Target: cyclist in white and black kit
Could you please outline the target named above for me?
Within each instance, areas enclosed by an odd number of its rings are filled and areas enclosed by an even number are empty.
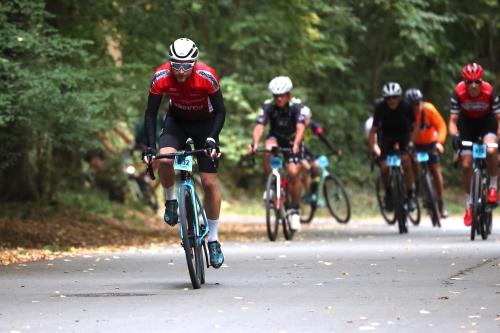
[[[264,132],[266,124],[270,122],[270,130],[265,140],[264,147],[269,150],[274,146],[278,146],[284,148],[291,148],[293,152],[285,153],[285,158],[288,162],[288,169],[289,185],[292,202],[292,208],[291,229],[296,230],[300,229],[300,219],[299,212],[301,185],[299,173],[300,173],[303,147],[303,139],[305,128],[305,116],[301,114],[302,104],[294,103],[291,96],[290,91],[293,85],[291,80],[287,77],[280,76],[272,80],[269,85],[269,89],[274,98],[265,102],[261,109],[257,124],[254,129],[252,143],[249,147],[249,152],[254,153]],[[266,178],[271,173],[270,160],[271,155],[267,153],[264,159],[264,169]]]
[[[416,209],[413,187],[414,180],[409,152],[413,150],[414,143],[418,135],[419,131],[412,105],[402,98],[402,90],[399,83],[391,82],[384,85],[382,92],[384,100],[377,103],[375,108],[373,124],[369,134],[369,138],[370,152],[374,155],[376,142],[375,135],[380,128],[383,133],[381,144],[380,166],[382,178],[386,188],[385,205],[388,211],[393,210],[393,204],[389,174],[390,170],[386,162],[387,155],[394,153],[394,145],[398,142],[401,156],[402,165],[404,172],[403,178],[408,192],[408,200],[407,204],[410,211]]]

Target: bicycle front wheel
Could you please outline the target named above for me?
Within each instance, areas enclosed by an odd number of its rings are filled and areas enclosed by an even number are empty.
[[[480,214],[480,207],[479,200],[481,196],[481,173],[479,169],[475,169],[472,177],[471,188],[472,212],[471,235],[471,240],[475,239],[476,232],[480,233],[479,232],[479,228],[480,220],[479,222]],[[480,203],[483,204],[483,202]]]
[[[279,211],[276,207],[277,201],[276,203],[277,195],[276,191],[277,185],[277,177],[275,174],[271,173],[268,178],[266,190],[266,217],[267,233],[270,241],[276,241],[279,225]]]
[[[393,225],[396,221],[396,216],[395,211],[393,208],[392,212],[388,212],[386,209],[384,197],[385,195],[384,185],[381,176],[379,176],[376,181],[376,189],[377,201],[382,215],[386,221],[389,225]]]
[[[340,223],[347,223],[350,218],[350,204],[349,199],[342,182],[337,176],[333,174],[329,174],[325,179],[323,187],[323,192],[326,202],[328,208],[333,217]]]
[[[433,226],[441,227],[440,222],[440,218],[437,207],[438,201],[438,197],[433,185],[433,180],[430,174],[427,171],[423,176],[421,182],[423,189],[424,193],[423,200],[423,204],[424,208],[426,208],[429,215],[431,219]]]
[[[406,194],[404,190],[404,185],[403,185],[401,172],[397,169],[393,169],[391,176],[392,190],[392,196],[394,203],[395,215],[398,222],[399,234],[408,233],[407,225],[407,221],[406,211],[404,207],[405,204]]]
[[[201,251],[202,251],[201,247],[197,242],[195,229],[194,210],[191,193],[187,187],[184,187],[181,195],[180,214],[180,221],[182,233],[182,245],[185,252],[189,275],[194,289],[198,289],[201,288],[201,284],[203,267],[203,260]]]

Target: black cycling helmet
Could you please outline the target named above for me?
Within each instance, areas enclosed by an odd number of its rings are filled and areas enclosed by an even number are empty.
[[[405,92],[405,96],[409,101],[410,103],[415,104],[423,100],[423,96],[420,90],[416,88],[410,88]]]

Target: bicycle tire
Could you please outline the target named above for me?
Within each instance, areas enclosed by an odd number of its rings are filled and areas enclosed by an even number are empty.
[[[479,200],[481,193],[481,173],[479,169],[475,169],[473,173],[471,185],[472,214],[471,233],[471,238],[472,242],[475,239],[476,231],[479,232],[479,222],[480,224],[479,218],[480,214],[479,209],[480,209],[479,204]]]
[[[376,181],[376,190],[377,200],[381,214],[388,224],[391,225],[395,224],[396,220],[396,215],[394,210],[392,213],[388,212],[385,208],[385,204],[384,197],[385,193],[382,178],[383,177],[379,176]]]
[[[288,213],[288,209],[290,208],[291,199],[290,194],[287,186],[286,185],[286,189],[283,189],[281,195],[284,200],[282,201],[281,210],[282,210],[280,215],[284,216],[284,218],[282,218],[282,223],[284,236],[286,240],[292,240],[296,230],[292,230],[290,221],[291,217],[293,215]]]
[[[201,245],[199,245],[199,251],[196,252],[198,256],[196,261],[198,266],[199,271],[200,281],[201,284],[205,284],[205,265],[204,258],[208,258],[206,251],[205,240],[206,239],[202,239]],[[198,212],[198,223],[199,229],[198,227],[199,232],[198,236],[201,236],[203,232],[202,230],[205,230],[202,226],[201,222],[203,221],[204,222],[200,212],[199,213],[200,208],[201,208],[199,203],[195,200],[196,209]],[[195,193],[197,194],[197,192],[195,189]],[[207,263],[209,262],[207,259]]]
[[[400,234],[407,233],[408,231],[406,225],[406,216],[404,207],[406,195],[404,189],[401,172],[397,169],[393,169],[391,176],[392,190],[392,195],[394,202],[394,206],[396,218],[398,222],[398,229]]]
[[[348,223],[350,218],[350,202],[344,186],[341,180],[337,176],[333,174],[329,174],[324,181],[323,188],[323,192],[326,203],[329,210],[332,216],[340,223]],[[334,204],[340,202],[340,204],[334,206]]]
[[[196,239],[194,232],[188,233],[194,230],[194,212],[191,198],[191,194],[188,188],[184,187],[183,189],[180,211],[181,217],[180,222],[182,230],[182,245],[185,252],[189,275],[194,289],[201,289],[201,283],[199,265],[199,260],[200,247]]]
[[[422,176],[421,182],[419,182],[423,185],[424,193],[423,199],[424,207],[426,208],[429,215],[431,219],[432,225],[435,226],[441,227],[439,213],[437,207],[438,200],[436,191],[434,189],[432,176],[427,172]]]
[[[410,211],[406,208],[405,207],[406,214],[413,225],[418,226],[420,222],[421,216],[421,210],[420,205],[416,197],[415,200],[415,210],[411,211]],[[404,187],[404,191],[406,192],[406,187]],[[405,205],[406,207],[406,203],[405,201]]]
[[[276,198],[277,178],[275,174],[271,173],[268,178],[266,189],[266,221],[267,231],[268,237],[270,241],[276,241],[280,221],[279,216],[279,212],[276,208]]]

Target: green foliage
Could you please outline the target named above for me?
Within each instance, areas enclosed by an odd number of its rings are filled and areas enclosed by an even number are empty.
[[[224,156],[221,172],[230,175],[221,179],[237,186],[255,186],[244,179],[256,180],[261,167],[249,168],[243,159],[261,103],[270,96],[266,85],[276,75],[290,75],[294,84],[293,94],[313,109],[313,117],[323,128],[328,138],[344,151],[344,160],[333,164],[345,183],[371,186],[363,125],[372,110],[373,99],[379,96],[381,87],[386,81],[398,81],[404,88],[417,87],[423,91],[425,99],[435,104],[447,121],[450,95],[460,76],[461,68],[468,62],[476,61],[485,67],[485,77],[497,90],[500,86],[500,50],[498,43],[500,24],[500,9],[497,1],[483,0],[472,3],[465,0],[365,0],[361,1],[257,0],[251,1],[233,0],[92,0],[81,2],[70,0],[6,0],[0,7],[0,154],[0,171],[28,163],[25,174],[34,175],[26,183],[36,183],[37,199],[48,199],[64,185],[79,180],[81,153],[99,145],[95,132],[106,133],[120,121],[128,122],[130,129],[143,116],[150,77],[154,70],[167,60],[168,47],[178,37],[192,38],[200,49],[200,59],[218,72],[228,114],[221,138]],[[444,166],[446,182],[458,184],[458,171]],[[311,140],[310,146],[320,154],[325,149],[320,140]],[[122,58],[112,58],[108,51],[115,46]],[[0,189],[9,186],[8,179],[0,177]],[[445,162],[451,158],[451,147],[447,144]]]

